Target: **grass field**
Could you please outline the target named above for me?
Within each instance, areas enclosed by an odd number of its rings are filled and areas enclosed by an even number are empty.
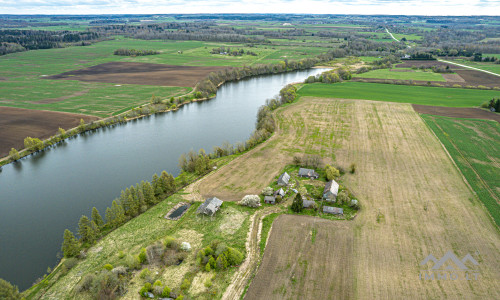
[[[461,59],[456,59],[451,61],[465,65],[484,70],[500,74],[500,64],[496,64],[491,62],[477,62]],[[488,56],[496,56],[494,55],[484,55],[485,57]]]
[[[499,179],[500,173],[500,126],[498,122],[482,120],[452,118],[427,115],[422,115],[423,118],[445,146],[478,197],[485,205],[498,226],[500,226],[500,183]]]
[[[113,61],[128,62],[157,63],[175,65],[206,66],[239,66],[263,63],[275,63],[281,61],[285,58],[292,59],[300,59],[305,57],[323,52],[322,48],[276,46],[274,50],[269,46],[261,46],[250,48],[243,45],[232,45],[217,43],[209,43],[194,41],[150,41],[119,38],[115,40],[101,42],[89,46],[30,51],[0,56],[0,106],[60,111],[88,114],[102,117],[140,105],[148,101],[152,95],[167,98],[188,92],[191,88],[166,87],[131,85],[124,85],[117,87],[113,84],[90,83],[74,81],[43,79],[45,77]],[[131,57],[117,56],[113,55],[113,51],[120,48],[129,48],[155,50],[162,53],[158,55]],[[258,56],[245,55],[240,57],[210,54],[211,49],[223,46],[254,51]],[[182,50],[182,54],[177,53]]]
[[[418,86],[395,85],[371,83],[351,82],[344,82],[336,84],[305,84],[299,91],[300,96],[308,96],[330,98],[359,99],[405,103],[409,103],[425,105],[459,107],[477,107],[487,100],[496,97],[500,97],[500,91],[479,90],[467,89]]]
[[[444,82],[445,80],[441,74],[428,71],[414,70],[406,68],[395,69],[400,71],[394,71],[391,69],[383,69],[373,70],[366,73],[352,75],[354,76],[352,77],[369,78],[392,79],[397,80],[405,80],[428,81],[440,81]]]

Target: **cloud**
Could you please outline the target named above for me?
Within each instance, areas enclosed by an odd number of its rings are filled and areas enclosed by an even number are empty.
[[[500,0],[425,0],[421,1],[413,0],[325,0],[321,1],[315,0],[242,0],[238,1],[220,0],[115,0],[17,0],[0,0],[0,14],[161,14],[184,13],[285,13],[330,14],[387,14],[416,15],[489,15],[494,14],[499,15]]]

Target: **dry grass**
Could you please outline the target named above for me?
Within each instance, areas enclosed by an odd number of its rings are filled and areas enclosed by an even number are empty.
[[[308,151],[321,152],[327,161],[335,151],[337,165],[347,166],[354,161],[358,167],[356,173],[345,175],[343,181],[360,198],[362,209],[355,221],[345,222],[345,234],[353,237],[352,243],[339,238],[340,245],[324,246],[332,252],[314,255],[306,251],[317,251],[297,244],[307,237],[292,235],[280,244],[288,247],[271,247],[266,251],[263,263],[254,282],[262,287],[267,298],[280,297],[279,290],[275,291],[273,281],[285,284],[286,295],[294,297],[305,290],[304,298],[316,299],[315,291],[324,276],[328,276],[329,268],[337,268],[339,263],[348,263],[331,278],[334,291],[340,291],[339,298],[379,299],[476,298],[499,299],[500,295],[497,285],[500,277],[500,235],[483,206],[473,196],[440,144],[410,105],[380,102],[305,98],[278,113],[281,129],[272,140],[247,154],[245,159],[238,160],[214,176],[220,182],[233,185],[233,190],[249,193],[265,186],[291,159],[291,153]],[[456,280],[424,281],[419,279],[420,263],[430,253],[439,258],[450,249],[461,259],[469,252],[478,262],[479,281]],[[290,284],[290,274],[283,272],[277,274],[279,264],[265,256],[288,257],[288,263],[293,264],[295,255],[288,254],[288,249],[305,249],[303,255],[307,256],[309,266],[324,264],[326,270],[300,276],[295,274],[297,282],[306,282],[304,286]],[[215,178],[207,178],[199,191],[214,191],[217,185],[209,183]],[[267,281],[272,287],[262,286],[259,275],[271,273],[272,280]],[[270,242],[279,238],[280,227],[273,226]],[[330,262],[324,259],[326,254],[343,259]],[[252,296],[253,283],[248,292],[248,299],[261,298]],[[329,133],[335,134],[324,142],[321,138]],[[346,256],[346,248],[353,250]],[[317,242],[322,239],[318,231]],[[338,297],[333,291],[329,296]]]

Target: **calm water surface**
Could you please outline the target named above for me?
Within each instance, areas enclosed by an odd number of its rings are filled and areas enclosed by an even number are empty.
[[[155,115],[112,128],[106,128],[69,140],[57,147],[23,159],[19,162],[5,166],[0,174],[0,276],[24,290],[46,272],[48,266],[53,267],[58,261],[56,256],[60,249],[64,229],[68,228],[76,233],[78,220],[84,214],[90,217],[92,207],[97,207],[103,217],[105,210],[124,188],[144,180],[150,181],[153,174],[164,170],[175,175],[179,174],[178,159],[182,153],[203,148],[208,152],[225,141],[232,143],[246,140],[254,129],[258,107],[264,104],[265,100],[277,94],[282,87],[288,83],[300,81],[325,70],[311,69],[291,73],[257,77],[223,85],[219,90],[216,98],[209,101],[189,104],[174,112]]]

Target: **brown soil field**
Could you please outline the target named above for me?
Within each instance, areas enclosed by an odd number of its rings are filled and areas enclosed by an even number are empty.
[[[178,66],[170,65],[145,63],[123,62],[110,62],[78,70],[63,73],[56,75],[44,77],[48,79],[55,79],[76,80],[90,82],[101,82],[123,84],[156,85],[161,86],[195,87],[196,83],[211,72],[224,69],[227,67],[215,67]]]
[[[326,221],[318,219],[318,223],[331,222],[328,236],[322,235],[320,226],[316,238],[317,247],[305,244],[311,238],[308,232],[300,234],[294,223],[309,225],[300,216],[289,216],[293,221],[279,220],[274,224],[262,264],[248,291],[247,299],[299,298],[304,299],[324,299],[323,293],[329,293],[327,298],[390,299],[443,299],[500,299],[500,291],[497,287],[500,276],[500,233],[480,201],[475,198],[442,145],[409,104],[331,99],[301,98],[298,102],[276,111],[279,129],[271,139],[208,176],[193,191],[203,195],[220,193],[230,199],[239,200],[241,195],[258,192],[270,182],[294,156],[305,152],[322,154],[325,163],[332,162],[345,168],[354,162],[357,166],[356,174],[345,174],[340,181],[357,195],[362,208],[354,221]],[[480,275],[477,280],[466,281],[464,271],[456,270],[461,277],[457,280],[421,280],[418,274],[431,272],[432,262],[420,267],[420,263],[431,253],[438,259],[451,250],[461,259],[469,253],[479,262],[478,266],[466,265]],[[326,273],[331,283],[327,289],[323,286]],[[337,270],[333,275],[330,268]]]
[[[500,77],[490,74],[478,71],[467,69],[463,69],[461,70],[455,70],[456,73],[465,80],[468,84],[473,85],[479,85],[490,86],[490,87],[499,86],[500,88]]]
[[[465,82],[465,81],[460,75],[456,74],[449,74],[443,73],[442,75],[446,82],[454,82],[452,83],[459,82]]]
[[[245,299],[290,299],[350,299],[354,297],[354,271],[350,267],[354,264],[352,255],[354,238],[350,224],[340,221],[333,221],[307,216],[281,215],[275,220],[262,263],[256,276],[247,292]],[[287,245],[286,251],[282,245]],[[313,242],[313,229],[315,232]]]
[[[422,114],[426,114],[442,116],[450,117],[465,118],[483,119],[492,120],[500,122],[500,113],[495,113],[477,108],[460,108],[448,107],[432,106],[420,105],[412,104],[415,111]]]
[[[31,137],[43,139],[47,138],[55,134],[59,128],[68,129],[78,126],[82,117],[86,122],[99,119],[99,118],[90,116],[75,114],[34,110],[6,107],[0,107],[0,157],[6,156],[11,148],[21,149],[24,148],[24,138]]]

